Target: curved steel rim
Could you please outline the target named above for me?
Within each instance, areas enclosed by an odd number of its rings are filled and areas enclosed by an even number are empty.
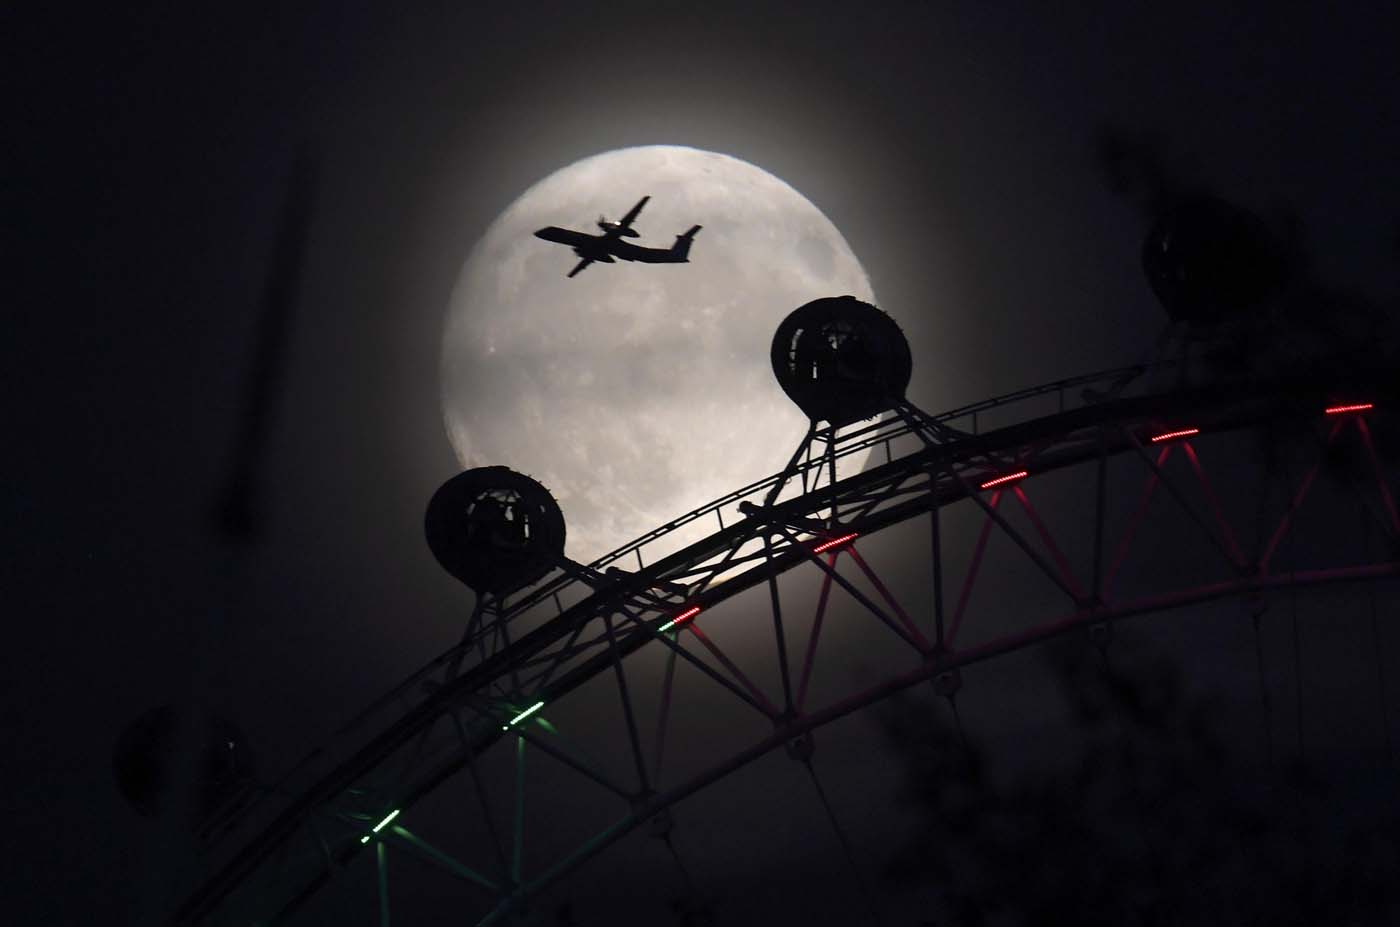
[[[773,507],[774,517],[796,517],[825,508],[845,495],[855,495],[908,476],[989,454],[1092,431],[1095,439],[1070,441],[1054,453],[1038,457],[1037,474],[1072,466],[1101,453],[1097,435],[1111,425],[1121,428],[1156,418],[1179,418],[1189,413],[1203,433],[1230,431],[1268,421],[1315,415],[1329,396],[1327,388],[1308,381],[1284,380],[1243,389],[1236,385],[1119,400],[1040,418],[914,453]],[[340,792],[461,699],[490,683],[513,663],[533,655],[604,612],[666,579],[666,575],[760,530],[752,518],[715,533],[635,574],[627,574],[438,690],[317,782],[187,899],[176,916],[183,923],[200,920],[270,851],[289,837],[312,809]],[[1181,601],[1130,603],[1058,620],[1023,637],[994,642],[998,645],[939,655],[914,671],[895,677],[850,704],[837,703],[776,728],[774,734],[681,786],[650,799],[594,840],[586,856],[623,836],[653,814],[799,735],[936,674],[1095,623],[1186,605],[1278,584],[1281,578],[1252,575]],[[800,552],[789,551],[707,591],[700,600],[709,608],[806,560]],[[935,497],[928,492],[853,526],[866,535],[929,511]],[[555,701],[609,665],[596,660],[559,678],[547,691],[548,700]],[[563,875],[584,857],[575,855],[517,890],[496,913]],[[466,763],[464,757],[434,772],[396,802],[405,809]],[[1387,563],[1357,568],[1354,575],[1331,576],[1327,579],[1371,579],[1400,575],[1400,564]],[[628,633],[618,647],[628,654],[656,637],[649,628]],[[1396,383],[1375,383],[1376,400],[1400,399]],[[494,726],[472,744],[473,756],[501,735]],[[1106,443],[1104,453],[1113,456],[1133,446],[1125,437]],[[967,495],[961,490],[937,496],[939,507]],[[353,844],[338,854],[342,863],[360,849]],[[324,875],[298,897],[305,898],[325,879]],[[1299,572],[1291,581],[1305,584],[1310,578]]]

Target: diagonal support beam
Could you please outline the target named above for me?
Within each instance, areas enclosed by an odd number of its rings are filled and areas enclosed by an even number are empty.
[[[464,881],[485,889],[494,895],[500,895],[500,888],[488,879],[420,838],[398,824],[392,824],[388,831],[396,844],[429,863]]]
[[[710,666],[683,648],[676,639],[682,629],[660,632],[648,626],[637,616],[624,612],[632,623],[649,631],[676,655],[680,657],[770,720],[776,719],[779,713],[759,692],[757,698],[717,672]]]
[[[469,773],[480,809],[503,878],[509,878],[509,869],[496,823],[489,804],[476,761],[476,754],[458,712],[453,711],[452,718],[467,759]]]
[[[724,555],[719,562],[705,568],[706,575],[696,583],[691,594],[692,598],[698,596],[707,590],[717,577],[721,576],[729,568],[740,551],[754,536],[753,530],[749,530],[733,540]]]
[[[522,879],[525,827],[525,757],[526,739],[517,729],[515,767],[515,790],[514,819],[510,879],[512,885],[519,885]]]
[[[928,652],[932,647],[908,614],[901,606],[878,576],[856,549],[853,544],[846,549],[886,603],[917,642],[922,652]]]
[[[1055,543],[1051,535],[1026,495],[1019,485],[1012,485],[1012,490],[1057,566],[1065,585],[1072,590],[1077,601],[1082,601],[1086,598],[1067,559]]]
[[[931,550],[933,582],[933,604],[935,627],[935,650],[940,653],[945,647],[944,581],[943,574],[941,526],[941,507],[937,493],[937,480],[934,472],[931,468],[928,472],[929,481]]]
[[[773,719],[780,717],[781,713],[767,698],[762,691],[724,653],[692,620],[680,630],[691,632],[748,692],[764,714]]]
[[[1151,457],[1131,429],[1124,428],[1123,432],[1138,454],[1148,467],[1153,469],[1157,478],[1178,503],[1194,524],[1198,527],[1236,573],[1242,570],[1242,566],[1222,539],[1201,517],[1194,506],[1190,505],[1184,494]]]
[[[544,690],[553,676],[570,657],[574,655],[573,650],[575,644],[585,627],[585,623],[580,623],[571,634],[562,648],[556,652],[549,666],[533,687],[533,694],[537,695]]]
[[[784,698],[785,710],[786,714],[793,714],[793,699],[789,668],[789,664],[777,582],[777,572],[772,568],[773,552],[771,534],[765,531],[764,537],[765,557],[768,563],[768,583],[776,647]]]
[[[1375,472],[1376,479],[1383,502],[1390,519],[1390,532],[1393,537],[1400,537],[1400,516],[1397,512],[1397,508],[1378,456],[1376,452],[1369,427],[1363,417],[1357,417],[1356,422]]]
[[[827,451],[828,475],[828,486],[834,486],[838,483],[836,468],[836,429],[832,428],[829,433]],[[832,525],[836,524],[838,520],[838,498],[834,494],[831,499],[831,506],[829,514],[829,520]]]
[[[602,772],[588,760],[579,755],[569,744],[568,740],[551,725],[538,715],[532,715],[523,723],[515,723],[508,729],[524,741],[625,800],[630,801],[635,795]],[[492,711],[469,701],[466,705],[480,718],[495,726],[501,724],[501,719]],[[469,759],[474,764],[474,754],[471,749],[469,740],[459,718],[453,715]],[[537,726],[547,731],[547,736],[540,736],[531,727]],[[485,795],[479,790],[484,813],[486,809]],[[494,825],[487,811],[489,827],[495,835]],[[523,755],[516,759],[523,763]]]
[[[381,841],[376,841],[375,845],[380,927],[390,927],[390,912],[388,878],[387,846]]]
[[[668,726],[677,653],[673,650],[668,653],[663,683],[662,696],[657,725],[653,779],[659,783],[661,775],[662,761],[664,753],[665,738]]]
[[[799,467],[799,461],[808,451],[816,433],[816,424],[812,421],[805,436],[765,498],[764,507],[771,507],[783,489],[795,474],[802,472],[805,478],[806,469]]]
[[[1270,562],[1279,544],[1291,526],[1293,516],[1301,505],[1321,468],[1325,458],[1325,448],[1331,446],[1345,420],[1336,423],[1329,432],[1322,454],[1312,468],[1307,472],[1291,498],[1289,506],[1284,512],[1261,557],[1258,572],[1264,575],[1268,575]]]
[[[1062,578],[1057,570],[1002,516],[981,495],[980,491],[972,489],[960,473],[953,471],[954,478],[965,492],[986,514],[988,518],[995,522],[1007,535],[1045,574],[1070,599],[1077,604],[1081,602],[1083,597]]]
[[[612,624],[612,617],[608,612],[604,612],[603,619],[623,709],[631,748],[638,777],[641,792],[646,793],[651,791],[641,748],[634,711]]]
[[[824,574],[820,591],[813,624],[809,638],[796,700],[796,707],[799,713],[804,705],[819,638],[822,627],[832,581],[830,573]],[[827,554],[827,565],[833,568],[840,553],[839,549]]]
[[[449,682],[457,676],[465,657],[473,636],[477,634],[484,619],[487,603],[491,597],[489,593],[485,593],[478,596],[474,605],[472,613],[468,620],[463,637],[457,648],[457,652],[451,660],[444,674],[444,682]]]
[[[831,566],[822,560],[820,556],[812,551],[810,545],[801,543],[782,525],[773,526],[786,538],[793,547],[801,552],[877,618],[907,643],[922,654],[926,652],[926,642],[924,647],[882,609]]]
[[[1106,435],[1104,429],[1100,428],[1097,435],[1098,449],[1098,458],[1096,470],[1096,490],[1094,524],[1093,573],[1093,593],[1095,601],[1101,603],[1104,597],[1103,568],[1103,549],[1104,529],[1107,504],[1107,452]]]
[[[1190,441],[1183,441],[1182,447],[1187,456],[1210,506],[1221,536],[1227,545],[1230,556],[1237,568],[1244,568],[1245,559],[1238,545],[1233,532],[1224,516],[1221,505]]]
[[[1157,458],[1155,466],[1149,468],[1149,473],[1137,506],[1124,533],[1113,559],[1103,581],[1100,598],[1106,600],[1112,588],[1114,580],[1128,553],[1133,541],[1146,513],[1148,505],[1157,485],[1162,466],[1171,453],[1174,445],[1169,444],[1163,447]]]
[[[630,800],[635,795],[608,777],[587,761],[578,756],[573,750],[556,744],[552,741],[557,739],[561,745],[566,742],[557,734],[543,737],[521,725],[511,730],[535,748],[559,761],[565,765],[611,792],[626,800]]]
[[[1242,577],[1161,596],[1146,598],[1109,607],[1083,608],[1039,626],[970,648],[965,652],[924,663],[812,713],[786,722],[767,737],[665,792],[654,796],[586,841],[578,849],[505,898],[477,924],[481,927],[502,922],[528,898],[535,896],[668,807],[717,782],[725,776],[784,746],[799,736],[953,669],[978,663],[1012,651],[1108,621],[1117,621],[1141,614],[1237,596],[1255,589],[1281,587],[1291,582],[1342,582],[1400,576],[1400,563],[1390,562],[1356,567],[1301,572],[1294,578]]]
[[[990,519],[986,519],[980,532],[967,573],[964,579],[954,611],[952,624],[947,636],[947,647],[951,649],[961,625],[970,596],[971,591],[977,577],[994,522]],[[1001,490],[995,490],[991,498],[990,505],[994,510],[999,504],[1002,494]]]

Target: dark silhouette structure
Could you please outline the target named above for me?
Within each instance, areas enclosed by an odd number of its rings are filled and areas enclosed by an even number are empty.
[[[538,230],[534,236],[543,240],[571,246],[576,254],[582,259],[566,276],[573,277],[594,262],[613,263],[617,260],[648,263],[687,263],[689,251],[695,235],[701,230],[702,225],[695,225],[677,237],[671,248],[653,248],[637,245],[622,239],[639,237],[632,224],[650,198],[646,195],[620,220],[614,223],[601,216],[597,224],[603,233],[597,235],[551,226]]]
[[[879,922],[885,897],[871,888],[840,806],[821,782],[816,730],[926,683],[953,710],[957,740],[886,724],[906,749],[910,808],[930,824],[884,874],[944,923],[1238,924],[1393,921],[1394,816],[1388,808],[1337,842],[1311,782],[1279,780],[1259,625],[1273,602],[1293,620],[1298,756],[1303,757],[1303,694],[1296,597],[1309,588],[1366,586],[1386,751],[1392,750],[1374,585],[1400,577],[1395,457],[1385,453],[1400,402],[1394,362],[1356,363],[1348,345],[1298,335],[1299,358],[1283,364],[1257,358],[1259,320],[1282,319],[1287,282],[1271,237],[1249,213],[1220,199],[1164,199],[1143,251],[1144,272],[1171,319],[1149,362],[1048,383],[932,415],[907,400],[912,351],[896,321],[850,295],[813,300],[791,312],[769,345],[774,377],[811,424],[783,470],[679,516],[585,566],[564,557],[565,518],[547,489],[500,465],[464,471],[438,489],[425,514],[426,541],[442,567],[477,593],[461,641],[404,679],[228,824],[174,917],[182,925],[285,921],[372,853],[382,924],[390,923],[390,854],[411,856],[462,884],[480,926],[517,922],[568,876],[633,832],[659,839],[675,864],[681,922],[701,923],[710,906],[682,859],[672,807],[770,753],[785,752],[811,783],[812,814],[824,813],[870,922]],[[1250,763],[1228,764],[1207,705],[1192,698],[1173,668],[1107,651],[1119,623],[1233,599],[1253,624],[1270,777],[1264,788]],[[1037,645],[1053,646],[1051,672],[1088,748],[1078,768],[994,787],[956,712],[964,671]],[[645,198],[618,223],[599,220],[599,236],[549,227],[536,233],[592,260],[683,260],[697,225],[666,252],[629,243]],[[442,830],[428,800],[462,772],[477,798],[470,829]],[[886,584],[874,536],[900,526],[928,570]],[[767,591],[773,660],[735,660],[725,651],[736,630],[768,632],[750,606]],[[850,630],[882,656],[868,674],[841,679],[849,650],[834,645]],[[727,723],[690,757],[673,749],[686,726],[721,712]],[[616,713],[570,712],[593,681],[616,684]],[[590,806],[587,822],[550,814],[565,786]],[[1339,505],[1363,520],[1355,542],[1338,543]],[[703,519],[715,530],[675,551],[673,532]],[[680,665],[708,701],[673,697]],[[486,787],[509,797],[510,829],[501,828]],[[526,757],[549,757],[554,781],[529,778]],[[791,592],[806,580],[816,602],[807,622]],[[841,468],[873,450],[885,459],[849,476]],[[1394,344],[1373,339],[1370,354],[1393,359]],[[1241,897],[1237,885],[1265,886],[1259,897]],[[1215,362],[1226,348],[1246,363]],[[543,826],[551,843],[533,850]]]

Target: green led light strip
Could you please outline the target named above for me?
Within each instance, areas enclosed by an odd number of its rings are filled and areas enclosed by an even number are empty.
[[[396,809],[391,812],[382,820],[372,828],[372,833],[378,833],[401,813],[401,809]],[[361,836],[361,844],[369,843],[370,835]]]
[[[543,707],[545,703],[543,701],[539,701],[519,714],[507,724],[502,726],[502,730],[507,730]]]

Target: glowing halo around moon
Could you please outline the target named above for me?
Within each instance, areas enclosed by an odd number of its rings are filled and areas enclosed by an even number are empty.
[[[736,157],[685,147],[656,145],[610,151],[569,164],[530,187],[492,223],[465,262],[447,311],[441,359],[442,409],[448,437],[462,467],[503,465],[535,477],[553,493],[566,516],[568,556],[587,563],[692,509],[782,468],[806,432],[806,418],[780,391],[769,366],[769,344],[779,323],[790,311],[815,298],[846,294],[874,303],[868,278],[839,231],[812,203],[780,179]],[[596,263],[571,280],[564,276],[579,260],[568,247],[533,238],[534,231],[550,224],[596,234],[599,215],[616,220],[646,194],[652,198],[634,224],[640,246],[667,247],[692,224],[702,225],[686,264]],[[713,519],[669,536],[658,551],[669,553],[716,529]],[[864,458],[845,460],[839,474],[858,472]]]

